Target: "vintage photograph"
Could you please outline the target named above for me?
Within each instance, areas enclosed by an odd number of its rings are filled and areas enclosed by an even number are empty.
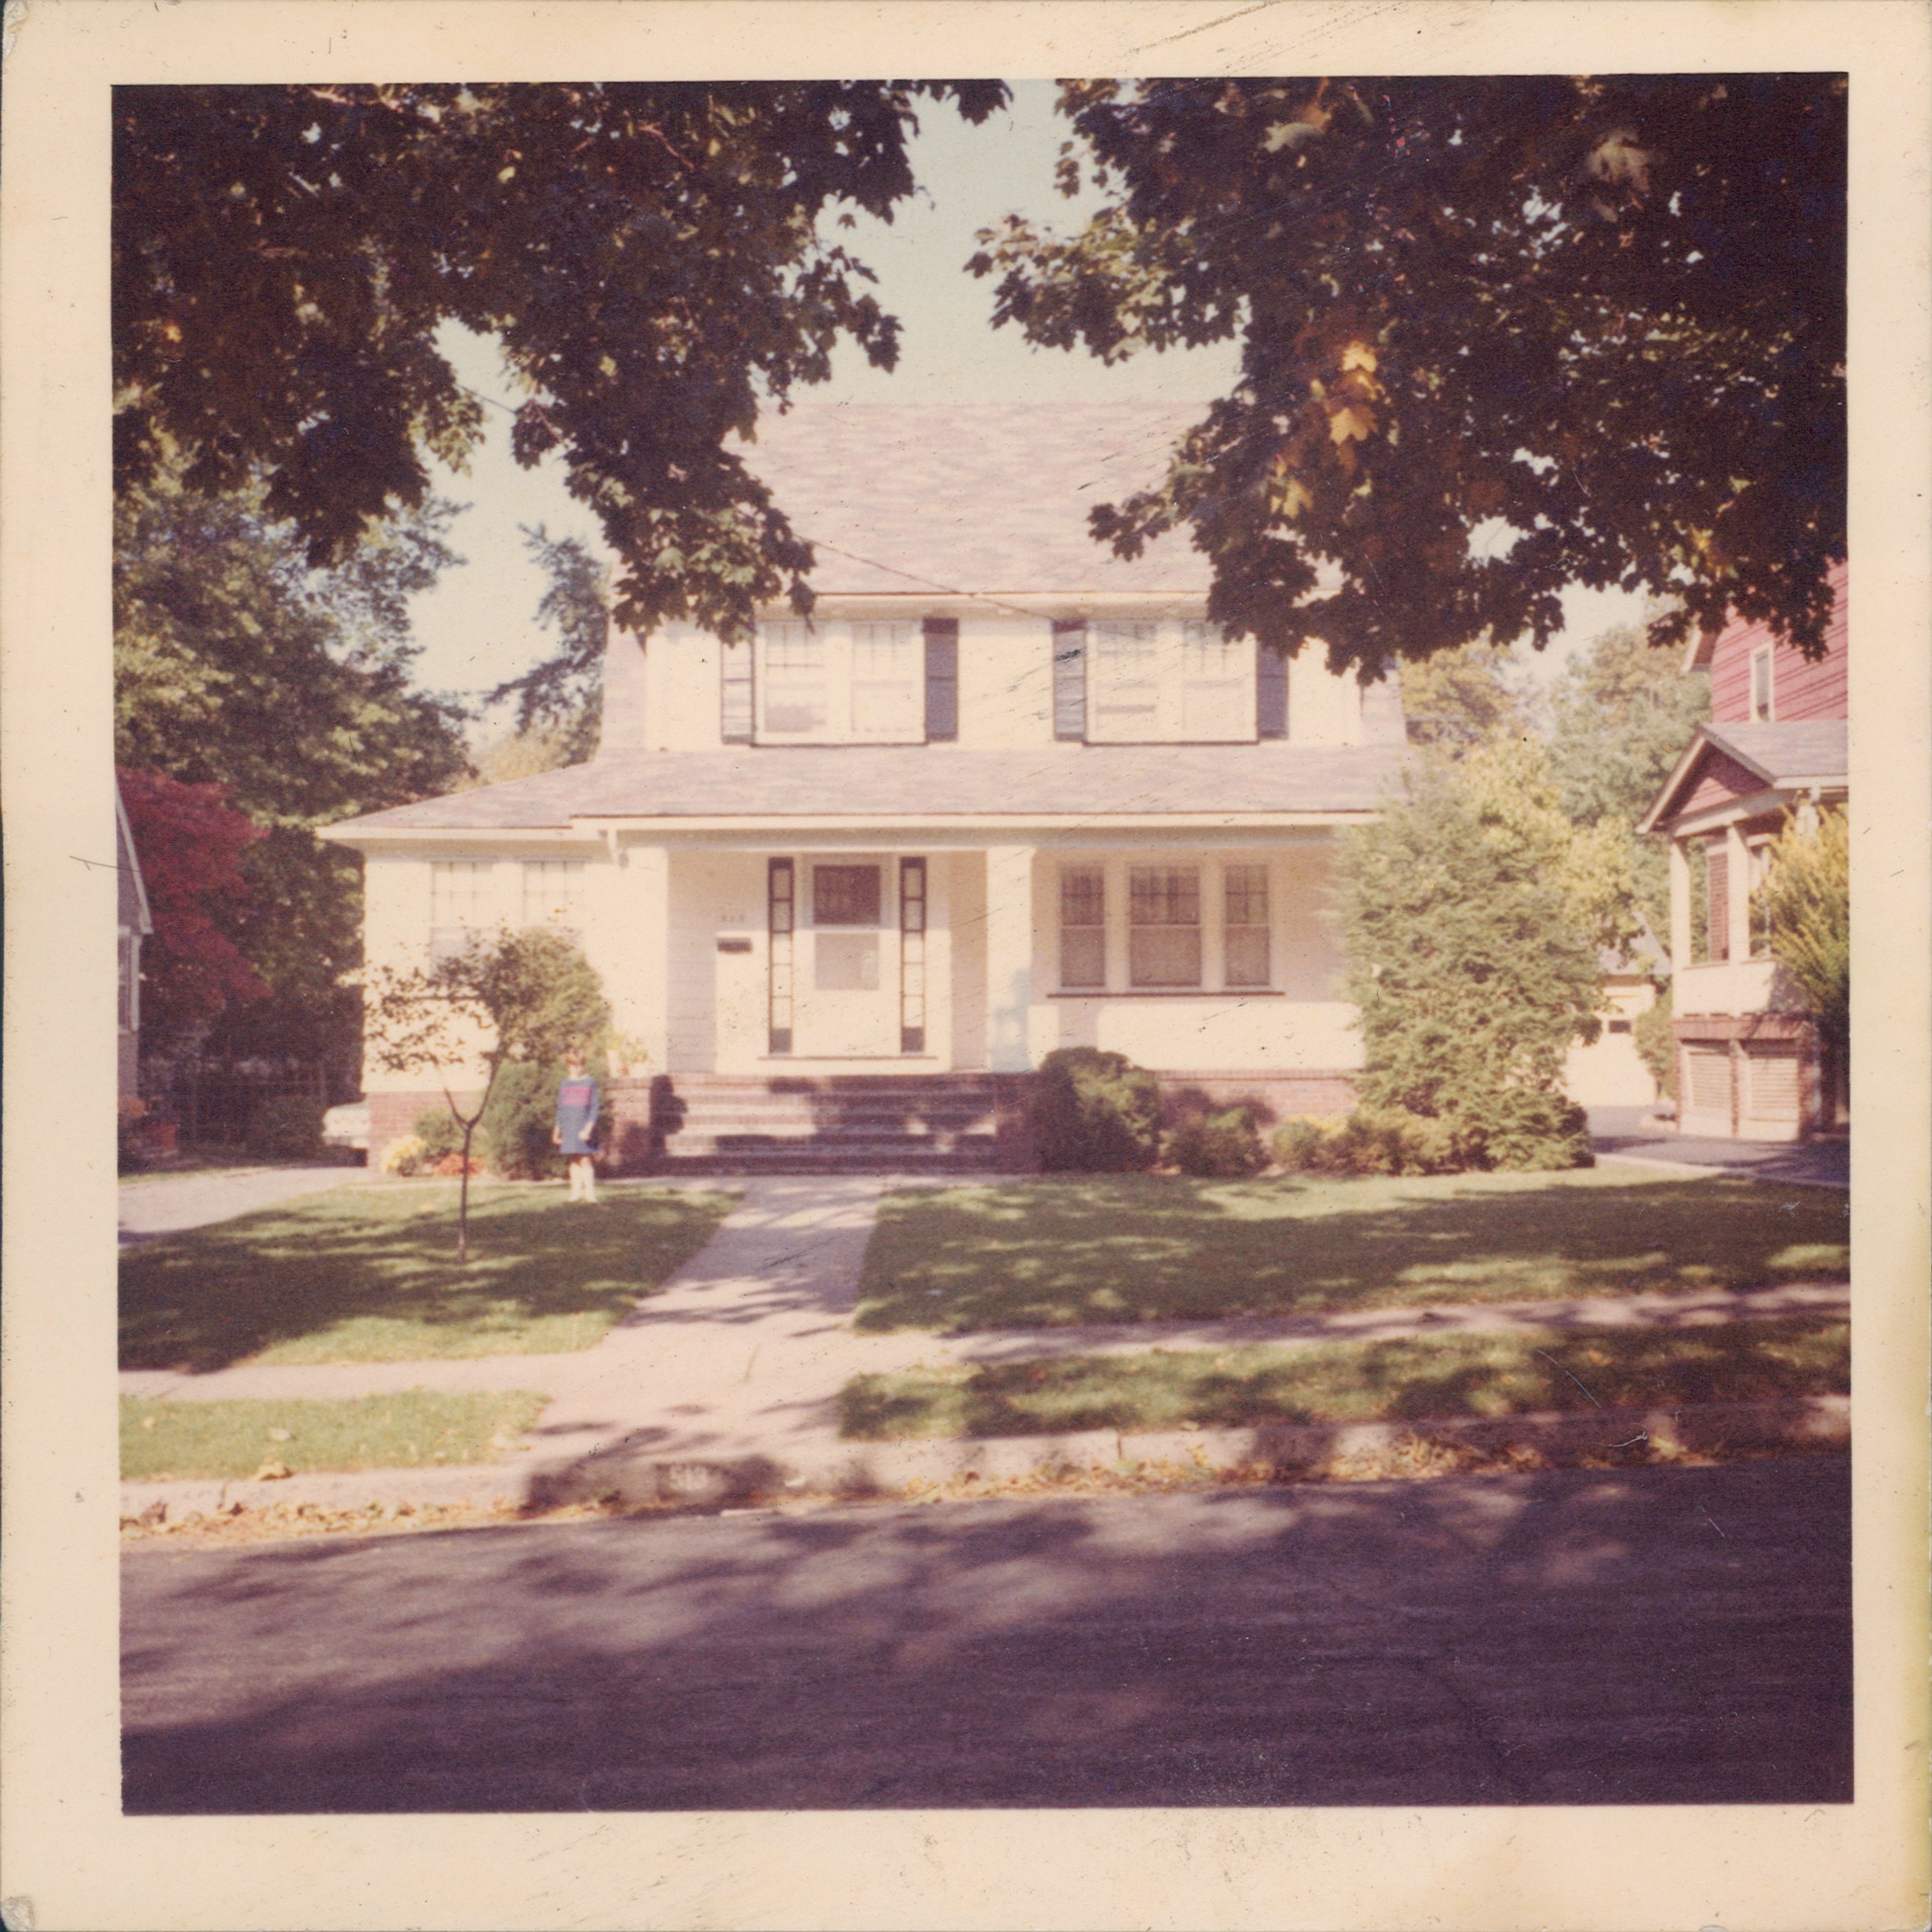
[[[1845,75],[1666,71],[1574,75],[122,86],[113,95],[114,739],[119,829],[122,1803],[129,1815],[1245,1807],[1846,1805],[1852,1788]]]

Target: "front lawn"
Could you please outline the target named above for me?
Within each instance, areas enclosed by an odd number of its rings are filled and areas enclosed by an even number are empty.
[[[1101,1322],[1196,1319],[1723,1286],[1740,1289],[1802,1278],[1842,1278],[1848,1273],[1846,1196],[1832,1190],[1730,1178],[1661,1178],[1597,1168],[1564,1174],[1461,1175],[1403,1179],[1204,1180],[1156,1175],[1062,1178],[888,1196],[866,1261],[854,1325],[867,1333],[920,1328],[947,1332]]]
[[[612,1188],[592,1207],[568,1203],[562,1186],[472,1186],[470,1264],[455,1261],[456,1188],[448,1186],[352,1186],[127,1250],[121,1256],[121,1365],[124,1368],[184,1367],[202,1372],[244,1360],[273,1363],[349,1362],[562,1352],[586,1348],[703,1245],[732,1204],[728,1196]]]
[[[178,1401],[121,1400],[121,1478],[126,1481],[248,1478],[267,1463],[279,1463],[291,1474],[417,1466],[453,1466],[497,1460],[534,1423],[549,1397],[532,1391],[451,1394],[418,1390],[344,1400]]]
[[[841,1392],[841,1432],[856,1439],[1024,1436],[1104,1428],[1133,1430],[1292,1423],[1343,1424],[1627,1407],[1646,1408],[1846,1392],[1849,1385],[1849,1325],[1841,1320],[1792,1318],[1744,1321],[1673,1330],[1548,1331],[1180,1352],[1008,1362],[957,1370],[858,1376]]]

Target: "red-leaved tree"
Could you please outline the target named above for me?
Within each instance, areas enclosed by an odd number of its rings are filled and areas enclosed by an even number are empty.
[[[212,1022],[229,1005],[261,999],[268,990],[231,938],[231,928],[249,890],[238,862],[244,848],[262,836],[260,827],[226,803],[226,788],[215,784],[190,784],[154,772],[121,769],[117,774],[148,901],[154,931],[142,950],[143,1032],[153,1043],[166,1045],[193,1023]]]

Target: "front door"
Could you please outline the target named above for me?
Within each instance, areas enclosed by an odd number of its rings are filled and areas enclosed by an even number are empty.
[[[924,1050],[925,866],[923,860],[808,857],[773,862],[772,919],[772,1051],[803,1059],[892,1059]]]

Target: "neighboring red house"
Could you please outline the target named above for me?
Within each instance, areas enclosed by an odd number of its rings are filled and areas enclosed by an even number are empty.
[[[1793,812],[1801,817],[1847,797],[1848,583],[1843,562],[1829,573],[1834,602],[1823,658],[1811,663],[1763,623],[1736,621],[1692,645],[1685,668],[1708,667],[1714,716],[1699,729],[1638,830],[1671,840],[1673,1030],[1678,1046],[1680,1128],[1686,1132],[1757,1139],[1792,1138],[1838,1124],[1844,1113],[1845,1069],[1824,1066],[1801,1001],[1768,955],[1751,902],[1764,870],[1766,849]],[[1702,907],[1694,890],[1694,868],[1702,878]]]

